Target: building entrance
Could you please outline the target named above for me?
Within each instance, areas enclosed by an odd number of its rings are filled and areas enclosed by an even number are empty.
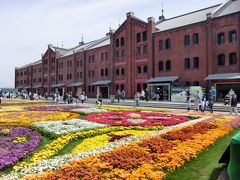
[[[148,85],[150,100],[168,101],[170,101],[170,85],[169,83],[166,83],[162,84],[150,84]]]
[[[98,86],[100,93],[101,91],[102,97],[103,98],[109,98],[109,87],[107,86],[100,86],[99,88]]]

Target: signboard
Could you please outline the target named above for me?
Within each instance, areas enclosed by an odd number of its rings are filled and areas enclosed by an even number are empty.
[[[196,93],[197,93],[198,90],[201,98],[203,94],[203,92],[201,86],[189,86],[191,87],[184,86],[186,87],[172,87],[171,94],[171,101],[180,102],[186,102],[186,93],[189,89],[190,91],[190,95],[191,95],[190,97],[191,101],[194,101]]]

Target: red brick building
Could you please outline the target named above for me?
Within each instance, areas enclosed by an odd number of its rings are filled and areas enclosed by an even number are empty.
[[[161,100],[170,100],[171,90],[172,86],[201,86],[208,89],[212,86],[216,86],[218,99],[221,99],[231,88],[240,94],[240,0],[230,0],[222,4],[210,7],[179,16],[167,19],[162,14],[157,22],[152,16],[145,21],[138,18],[131,12],[126,14],[126,19],[116,31],[111,30],[103,38],[86,43],[80,42],[78,46],[70,49],[65,49],[56,47],[49,45],[47,50],[42,57],[41,61],[30,64],[20,68],[16,68],[15,73],[16,78],[15,82],[16,88],[50,94],[57,91],[61,93],[70,92],[76,97],[83,91],[87,92],[89,97],[95,97],[100,91],[106,99],[112,94],[116,94],[116,90],[125,90],[127,97],[133,97],[135,93],[147,88],[150,90],[150,94],[154,94],[156,88],[160,88],[162,95]]]

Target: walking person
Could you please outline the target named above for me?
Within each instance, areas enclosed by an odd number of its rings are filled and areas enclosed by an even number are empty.
[[[140,97],[140,93],[138,92],[136,92],[134,99],[135,103],[134,107],[137,106],[139,106]]]
[[[117,91],[117,99],[119,103],[120,101],[121,93],[119,88]]]
[[[0,104],[1,104],[3,96],[3,93],[1,89],[0,90]]]
[[[83,104],[85,99],[85,95],[84,97],[83,93],[81,93],[80,98],[81,104]]]
[[[211,89],[210,88],[210,92],[211,96],[213,96],[215,102],[216,100],[216,90],[213,85]]]
[[[122,95],[122,100],[125,101],[125,97],[126,93],[125,94],[124,88],[121,93]]]
[[[187,107],[187,111],[190,111],[191,107],[191,102],[189,89],[186,93],[186,99]]]
[[[197,91],[195,96],[194,107],[195,111],[199,111],[199,106],[201,101],[201,97],[200,96],[199,91]]]
[[[147,88],[145,90],[145,99],[148,103],[149,99],[149,92]]]
[[[232,94],[231,97],[231,102],[230,115],[232,115],[233,111],[235,115],[238,115],[237,104],[237,98],[236,94]]]
[[[210,112],[213,113],[213,106],[215,101],[213,96],[209,93],[208,98],[209,104],[208,102],[208,107]]]
[[[142,90],[140,96],[141,100],[144,100],[145,98],[145,92],[146,91]]]

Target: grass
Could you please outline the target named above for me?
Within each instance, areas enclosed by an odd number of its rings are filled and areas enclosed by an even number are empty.
[[[39,152],[43,149],[44,149],[44,148],[46,144],[50,144],[52,141],[52,139],[43,136],[42,140],[38,148],[37,149],[34,153]],[[13,170],[13,167],[7,167],[9,168],[5,168],[1,173],[0,171],[0,176],[4,174],[7,174]],[[21,160],[20,162],[28,162],[30,161],[32,156],[31,155]]]
[[[218,140],[211,146],[206,149],[197,156],[197,158],[190,161],[186,163],[186,164],[175,171],[171,171],[167,173],[166,179],[169,180],[216,180],[219,175],[224,168],[225,167],[223,164],[219,164],[218,162],[226,148],[227,148],[231,141],[231,137],[240,129],[236,130],[230,134]]]

